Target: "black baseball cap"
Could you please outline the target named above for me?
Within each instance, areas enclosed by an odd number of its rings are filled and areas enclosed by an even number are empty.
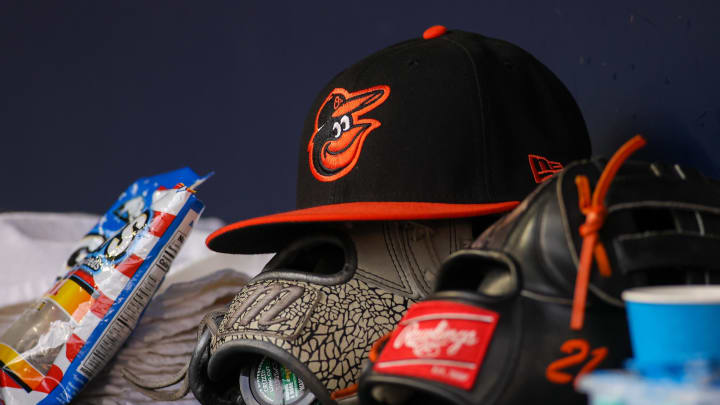
[[[316,97],[304,125],[300,146],[296,210],[239,221],[217,230],[208,237],[206,245],[213,250],[226,253],[257,253],[278,251],[293,235],[319,223],[346,221],[414,220],[471,217],[504,212],[513,208],[537,185],[571,161],[591,156],[591,146],[584,120],[575,101],[563,83],[545,66],[524,50],[508,42],[468,32],[446,30],[444,26],[434,26],[425,31],[423,37],[402,42],[373,54],[338,74]]]

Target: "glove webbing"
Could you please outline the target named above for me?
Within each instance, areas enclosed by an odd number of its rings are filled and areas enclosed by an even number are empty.
[[[603,170],[590,199],[589,181],[586,176],[579,175],[574,179],[578,189],[580,210],[586,217],[585,223],[581,225],[579,231],[583,239],[575,286],[570,325],[570,329],[577,330],[582,329],[593,256],[597,262],[601,275],[606,277],[610,276],[611,270],[607,254],[602,243],[598,238],[598,232],[603,226],[608,211],[604,205],[605,198],[611,184],[622,164],[636,151],[646,145],[645,139],[637,134],[617,150]]]

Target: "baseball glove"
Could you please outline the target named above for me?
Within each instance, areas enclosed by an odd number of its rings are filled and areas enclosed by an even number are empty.
[[[574,163],[540,186],[515,209],[482,234],[469,249],[453,253],[442,266],[434,294],[411,307],[395,331],[376,343],[360,382],[359,395],[363,404],[514,404],[537,403],[568,404],[583,403],[583,397],[572,389],[576,377],[599,367],[619,368],[631,353],[621,293],[626,288],[646,285],[719,283],[720,279],[720,184],[686,167],[623,161],[645,142],[638,136],[622,147],[608,163],[598,159]]]
[[[362,363],[374,341],[392,330],[410,305],[430,294],[440,258],[472,243],[471,224],[462,220],[430,221],[426,225],[404,222],[378,222],[339,224],[333,228],[321,229],[290,244],[273,258],[262,272],[248,283],[236,296],[225,313],[208,317],[200,332],[200,339],[188,371],[190,389],[203,404],[241,403],[269,405],[282,403],[307,404],[316,400],[324,404],[357,401],[356,389]]]

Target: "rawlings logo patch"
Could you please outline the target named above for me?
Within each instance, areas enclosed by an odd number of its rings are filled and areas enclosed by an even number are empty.
[[[433,328],[421,329],[419,323],[415,322],[402,330],[395,339],[393,345],[394,349],[399,349],[405,346],[411,349],[414,355],[420,357],[436,357],[442,354],[444,349],[445,354],[451,356],[456,354],[463,345],[472,346],[476,345],[478,341],[475,330],[464,330],[452,329],[446,320],[442,320]]]
[[[499,317],[497,313],[470,305],[447,301],[424,301],[411,306],[407,313],[394,332],[373,367],[378,372],[428,379],[468,390],[472,387],[495,329]]]
[[[362,116],[378,107],[389,97],[390,87],[385,85],[380,85],[354,92],[349,92],[341,87],[332,90],[321,106],[317,114],[314,126],[314,132],[309,141],[308,148],[310,169],[316,179],[323,182],[329,182],[334,181],[344,176],[354,168],[359,158],[366,137],[382,124],[377,120]]]

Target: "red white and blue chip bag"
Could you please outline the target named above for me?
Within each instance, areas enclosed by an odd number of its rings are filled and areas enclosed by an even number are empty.
[[[67,404],[109,361],[130,335],[204,208],[204,204],[196,198],[194,189],[210,176],[200,177],[187,167],[176,171],[138,180],[128,188],[83,239],[66,263],[67,271],[45,295],[28,308],[0,337],[0,404]]]

